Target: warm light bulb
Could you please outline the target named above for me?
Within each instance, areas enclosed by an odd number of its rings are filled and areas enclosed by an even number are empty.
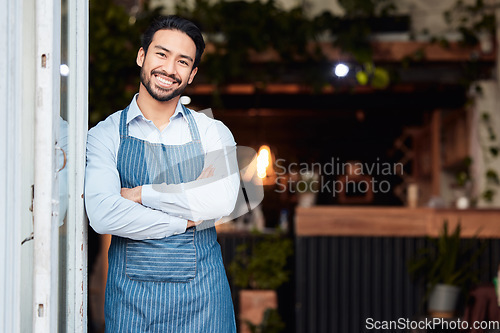
[[[267,175],[267,168],[270,164],[270,148],[267,146],[262,146],[259,150],[257,158],[257,174],[259,178],[265,178]]]

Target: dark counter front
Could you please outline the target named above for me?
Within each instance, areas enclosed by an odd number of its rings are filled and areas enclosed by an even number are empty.
[[[467,237],[473,236],[481,228],[479,234],[488,244],[488,248],[477,262],[477,268],[482,268],[479,279],[489,283],[496,274],[500,259],[500,210],[470,210],[464,211],[446,210],[369,207],[313,207],[296,209],[296,236],[296,333],[327,333],[373,332],[365,328],[366,320],[397,320],[401,318],[415,319],[425,315],[424,287],[410,279],[407,269],[407,263],[420,249],[428,244],[427,235],[434,236],[438,234],[444,220],[448,220],[452,229],[459,220],[463,226],[463,234]]]

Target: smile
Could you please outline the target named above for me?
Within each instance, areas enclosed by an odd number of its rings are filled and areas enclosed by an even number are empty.
[[[156,74],[154,75],[157,80],[157,81],[161,87],[167,88],[171,87],[172,84],[176,83],[176,81],[172,79],[162,76]]]

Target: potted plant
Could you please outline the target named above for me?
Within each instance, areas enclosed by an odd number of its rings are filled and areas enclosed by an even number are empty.
[[[450,234],[448,228],[448,224],[445,220],[441,234],[436,238],[429,238],[429,245],[419,251],[414,259],[410,261],[408,268],[411,275],[422,278],[427,282],[428,289],[426,295],[428,299],[428,311],[431,316],[440,317],[452,317],[455,311],[459,295],[461,291],[465,292],[474,284],[478,283],[478,271],[475,267],[476,262],[484,250],[487,243],[483,242],[477,248],[477,237],[465,240],[460,238],[461,228],[459,222],[454,231]]]
[[[249,328],[251,333],[278,333],[284,331],[285,325],[281,319],[277,310],[269,308],[264,313],[263,317],[262,322],[258,324],[254,324],[247,320],[246,323]]]
[[[241,332],[249,332],[249,329],[257,327],[266,319],[265,314],[268,309],[277,309],[277,298],[276,289],[289,279],[290,272],[285,269],[288,259],[293,252],[292,240],[277,233],[276,234],[268,235],[251,247],[247,244],[243,244],[237,247],[236,255],[229,268],[230,274],[234,283],[238,287],[243,289],[239,291],[240,317]]]
[[[298,205],[301,207],[310,207],[314,205],[316,201],[316,197],[319,190],[319,175],[313,171],[303,171],[301,170],[299,174],[299,178],[296,182],[296,191],[298,195]]]

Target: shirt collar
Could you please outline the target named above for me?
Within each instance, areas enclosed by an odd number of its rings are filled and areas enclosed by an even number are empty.
[[[130,102],[129,109],[127,115],[127,124],[128,124],[134,119],[138,117],[142,117],[143,119],[147,120],[142,113],[137,104],[136,100],[138,96],[138,92],[133,98],[131,104]],[[180,98],[174,112],[170,119],[174,119],[179,116],[179,114],[183,117],[185,117],[185,111],[183,106],[180,102]]]

